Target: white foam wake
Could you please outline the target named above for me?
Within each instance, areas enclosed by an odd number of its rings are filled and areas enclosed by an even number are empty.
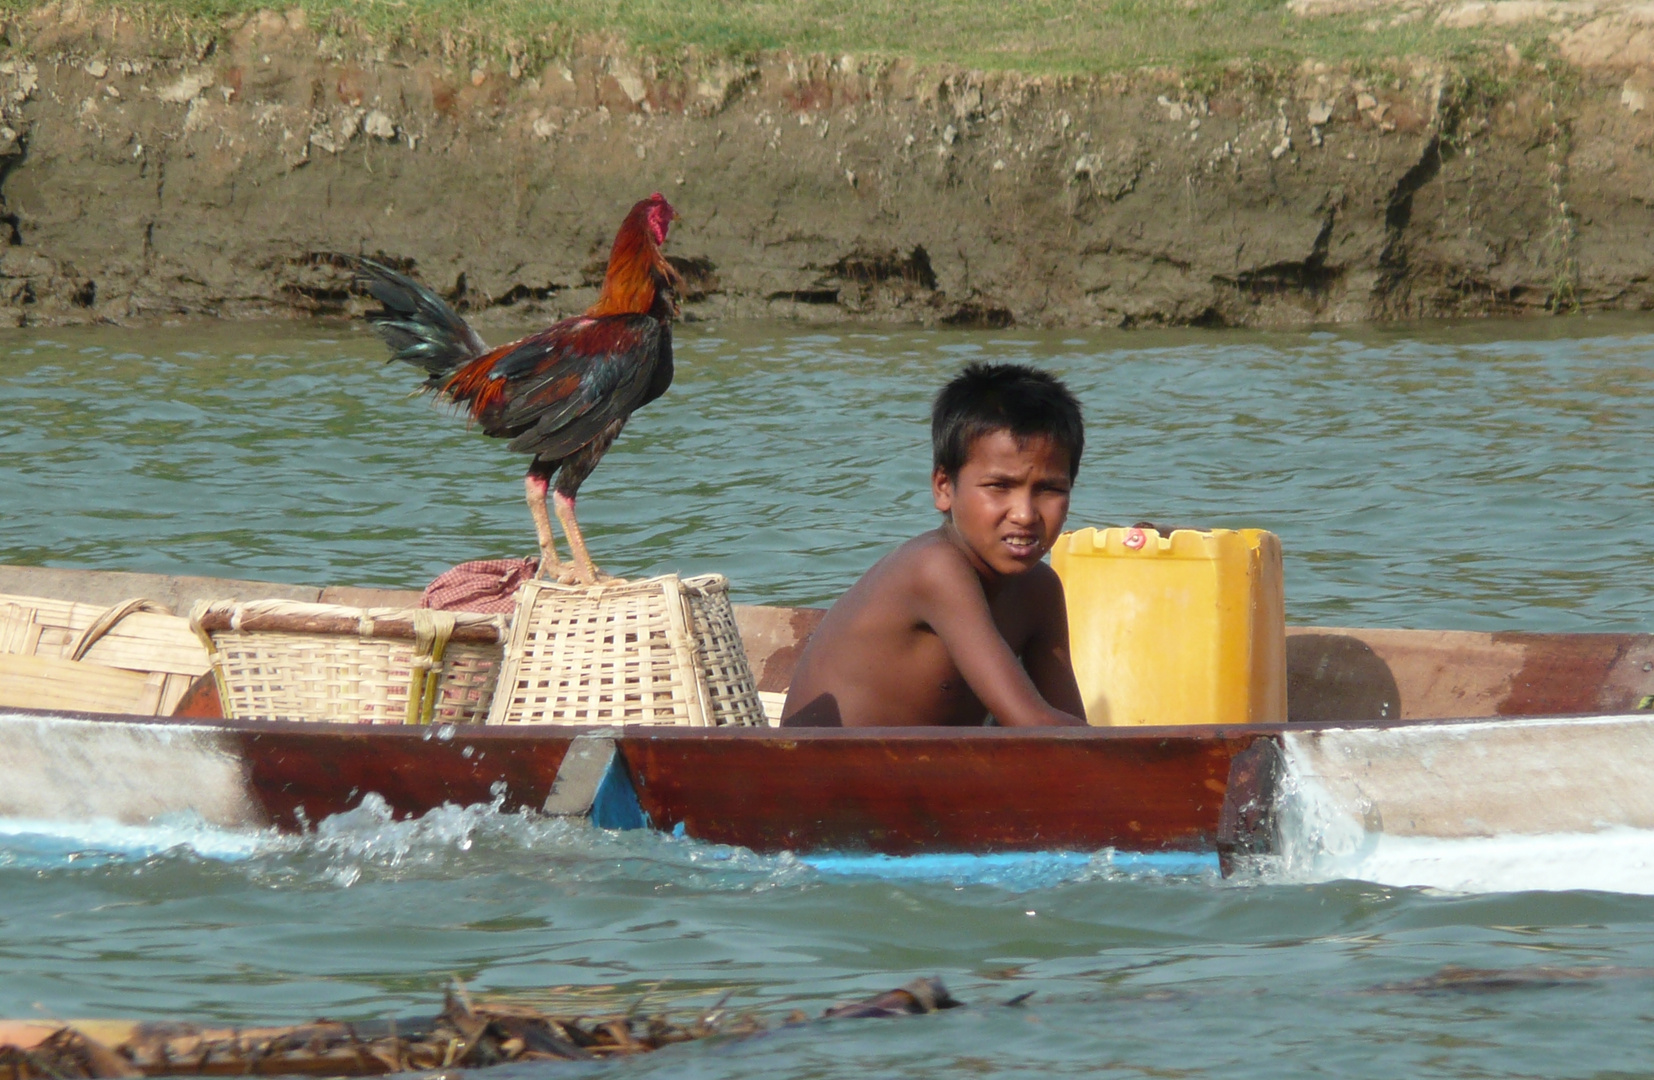
[[[1465,837],[1400,836],[1383,831],[1381,810],[1367,800],[1335,797],[1317,778],[1296,770],[1289,755],[1289,768],[1278,790],[1276,804],[1276,854],[1257,862],[1259,877],[1273,883],[1316,883],[1350,879],[1397,887],[1420,887],[1467,894],[1508,892],[1590,890],[1654,896],[1654,830],[1618,825],[1587,832],[1511,833]]]
[[[1654,831],[1617,827],[1598,832],[1447,839],[1366,834],[1355,848],[1339,851],[1298,852],[1265,869],[1265,877],[1275,881],[1314,882],[1352,879],[1399,887],[1424,887],[1460,893],[1591,890],[1654,896]]]
[[[645,830],[610,832],[583,822],[501,811],[503,799],[467,807],[445,806],[413,819],[397,819],[383,799],[371,793],[353,810],[326,818],[301,835],[227,829],[182,816],[141,825],[0,819],[0,868],[47,870],[135,863],[155,857],[197,858],[241,865],[243,873],[279,882],[307,881],[348,888],[362,881],[406,877],[461,877],[510,869],[568,882],[623,877],[672,881],[692,888],[757,890],[824,879],[856,878],[992,886],[1019,893],[1090,881],[1179,878],[1218,879],[1214,853],[1034,852],[983,854],[938,853],[903,856],[833,853],[768,855]]]
[[[274,831],[243,831],[212,826],[192,815],[181,815],[134,826],[106,820],[79,822],[35,820],[12,818],[0,819],[0,867],[42,868],[148,857],[168,851],[186,850],[202,857],[223,860],[242,860],[279,841]]]

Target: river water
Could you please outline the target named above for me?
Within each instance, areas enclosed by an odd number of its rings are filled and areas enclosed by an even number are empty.
[[[161,822],[142,830],[0,821],[0,1016],[188,1016],[243,1021],[428,1014],[454,975],[478,993],[591,1010],[610,1005],[694,1010],[720,999],[778,1017],[936,974],[971,1008],[914,1020],[832,1022],[747,1041],[698,1044],[599,1068],[514,1070],[511,1075],[810,1076],[1114,1073],[1171,1076],[1609,1076],[1647,1073],[1654,980],[1654,852],[1642,836],[1602,853],[1627,865],[1627,893],[1573,891],[1544,873],[1471,879],[1455,892],[1270,876],[1225,883],[1206,864],[1145,863],[1117,853],[921,867],[821,864],[458,807],[398,824],[367,807],[293,839]],[[1654,420],[1654,320],[1629,316],[1291,334],[814,332],[791,327],[683,327],[674,389],[639,416],[584,489],[579,507],[598,562],[616,573],[723,570],[747,602],[827,603],[884,549],[928,526],[926,402],[941,381],[968,359],[1024,359],[1064,375],[1087,406],[1089,445],[1070,522],[1262,526],[1283,537],[1289,619],[1308,624],[1576,631],[1654,629],[1654,486],[1647,460]],[[378,343],[355,326],[282,324],[0,332],[0,561],[415,588],[457,560],[532,550],[517,458],[409,391],[414,372],[380,365]],[[1502,848],[1505,870],[1549,858],[1543,844]],[[1450,965],[1499,972],[1498,978],[1441,977]]]

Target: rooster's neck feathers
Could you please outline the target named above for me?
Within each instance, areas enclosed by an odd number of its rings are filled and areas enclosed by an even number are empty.
[[[599,298],[584,314],[591,317],[631,314],[648,314],[655,308],[658,298],[670,305],[670,298],[659,296],[663,286],[676,287],[679,276],[664,257],[650,230],[648,217],[649,201],[645,200],[634,207],[622,224],[616,236]]]

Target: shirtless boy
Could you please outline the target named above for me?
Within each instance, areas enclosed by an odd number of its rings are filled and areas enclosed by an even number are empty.
[[[875,564],[830,610],[797,663],[781,726],[981,725],[990,713],[1003,726],[1083,725],[1083,703],[1071,668],[1063,586],[1043,559],[1063,527],[1083,447],[1083,425],[1077,401],[1058,380],[1027,366],[971,364],[941,391],[932,409],[933,501],[944,517],[941,527],[910,540]]]

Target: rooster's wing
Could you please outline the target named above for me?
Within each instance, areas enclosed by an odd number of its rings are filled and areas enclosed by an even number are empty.
[[[559,460],[592,440],[613,421],[622,420],[664,391],[671,378],[670,332],[655,318],[646,314],[573,319],[498,350],[487,375],[498,387],[478,416],[487,434],[511,437],[510,449],[546,460]]]

